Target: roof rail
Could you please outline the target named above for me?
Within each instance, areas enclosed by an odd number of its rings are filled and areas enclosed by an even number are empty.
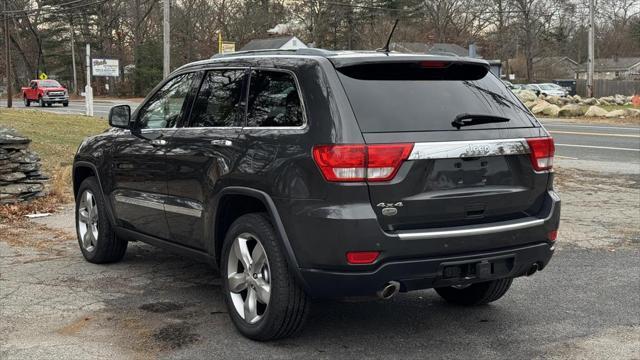
[[[280,55],[284,54],[301,55],[312,55],[325,57],[330,56],[335,54],[335,52],[323,49],[313,48],[301,48],[299,49],[268,49],[250,50],[240,51],[229,53],[216,54],[211,57],[211,59],[216,59],[228,57],[247,55]]]

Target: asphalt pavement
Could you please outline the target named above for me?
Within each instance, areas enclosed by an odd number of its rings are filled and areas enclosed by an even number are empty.
[[[470,308],[450,305],[439,298],[433,290],[418,291],[399,295],[389,301],[351,302],[318,301],[313,303],[306,327],[297,337],[268,343],[255,342],[242,337],[232,326],[220,290],[220,281],[210,267],[144,244],[132,243],[123,261],[113,265],[94,265],[84,261],[74,240],[56,241],[48,250],[45,237],[37,237],[35,251],[30,250],[26,239],[0,243],[2,256],[0,286],[0,311],[5,325],[0,325],[0,359],[50,358],[69,359],[87,358],[250,359],[359,359],[368,358],[391,359],[550,359],[637,359],[640,349],[639,248],[585,249],[563,245],[547,268],[531,277],[516,279],[510,291],[501,299],[490,305]]]
[[[13,104],[13,108],[24,109],[22,108],[31,109],[54,113],[63,114],[85,115],[86,109],[84,100],[71,100],[68,107],[65,107],[61,104],[54,104],[50,107],[41,107],[36,104],[31,104],[29,108],[25,106],[21,99],[14,99]],[[94,102],[94,116],[103,118],[107,118],[110,108],[115,105],[125,104],[131,106],[132,111],[139,105],[139,101],[135,100],[121,99],[123,100],[115,99],[96,99]],[[6,107],[6,100],[1,100],[2,107]]]
[[[640,126],[606,125],[584,121],[579,123],[563,121],[559,119],[539,119],[554,138],[556,147],[556,156],[561,159],[580,160],[609,161],[626,163],[636,166],[640,165]]]

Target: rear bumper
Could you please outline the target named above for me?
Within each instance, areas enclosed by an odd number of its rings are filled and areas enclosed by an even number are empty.
[[[543,269],[549,262],[554,252],[553,244],[543,242],[536,244],[499,250],[450,256],[386,262],[374,271],[364,272],[329,271],[314,269],[302,269],[301,273],[307,287],[307,292],[312,296],[322,298],[335,298],[373,295],[390,281],[398,281],[401,285],[401,291],[407,291],[437,287],[471,283],[507,277],[515,277],[525,275],[535,263],[539,269]],[[492,270],[489,274],[466,274],[462,277],[444,273],[446,268],[457,267],[472,267],[482,262],[493,264],[500,264],[500,266],[491,266]]]
[[[546,193],[541,211],[535,216],[509,221],[477,225],[394,232],[386,232],[381,229],[370,204],[355,203],[328,207],[323,202],[298,201],[274,199],[292,248],[303,281],[308,292],[317,297],[338,297],[372,295],[390,281],[399,281],[404,291],[477,281],[485,281],[494,278],[519,276],[524,274],[536,263],[541,270],[547,264],[553,253],[553,243],[546,238],[550,232],[558,229],[560,216],[560,199],[552,189]],[[492,258],[501,256],[511,259],[508,270],[495,273],[488,277],[472,279],[445,279],[441,276],[443,263],[454,261],[471,261]],[[350,251],[373,251],[379,251],[380,255],[372,265],[351,265],[346,263],[346,253]]]
[[[549,232],[558,229],[560,216],[560,198],[550,189],[545,195],[541,210],[534,216],[508,221],[475,225],[390,232],[382,230],[370,203],[360,203],[330,204],[317,200],[283,200],[274,198],[275,204],[299,267],[303,269],[315,269],[340,272],[345,271],[372,272],[386,263],[401,260],[451,256],[459,254],[470,254],[546,242]],[[350,251],[379,251],[381,256],[371,265],[348,265],[345,254]]]

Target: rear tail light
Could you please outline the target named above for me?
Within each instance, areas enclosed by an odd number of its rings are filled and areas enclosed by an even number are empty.
[[[327,181],[343,182],[366,181],[388,181],[394,177],[403,161],[408,158],[413,148],[413,144],[377,144],[375,145],[318,145],[313,147],[313,158]]]
[[[558,230],[552,230],[554,231],[550,231],[547,235],[547,238],[551,241],[556,241],[558,233]]]
[[[360,251],[358,252],[347,252],[346,254],[347,262],[350,264],[371,264],[376,260],[380,253],[379,251]]]
[[[527,142],[530,148],[530,156],[531,162],[533,166],[536,171],[550,170],[553,166],[553,160],[555,149],[554,142],[551,137],[546,137],[542,138],[528,138]]]

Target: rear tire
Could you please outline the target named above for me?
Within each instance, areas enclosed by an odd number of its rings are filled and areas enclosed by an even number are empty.
[[[496,280],[472,284],[464,288],[448,287],[435,288],[435,291],[444,299],[448,302],[459,305],[473,306],[486,304],[500,299],[509,289],[512,283],[513,278],[506,278]]]
[[[42,107],[46,106],[45,105],[45,103],[41,97],[40,97],[38,101],[39,102],[39,106]]]
[[[301,329],[306,319],[309,306],[307,295],[289,270],[287,260],[281,248],[280,241],[266,214],[254,213],[241,216],[233,223],[226,234],[221,257],[222,290],[232,321],[241,334],[251,339],[262,341],[272,340],[291,336]],[[253,291],[253,301],[256,305],[250,308],[246,305],[250,298],[250,291]],[[259,245],[266,255],[262,261],[257,250]],[[268,297],[264,295],[264,285],[268,285]],[[245,253],[248,258],[236,256],[238,252]],[[246,262],[250,264],[246,270],[242,264]],[[266,305],[261,299],[268,299]],[[256,308],[255,312],[249,309]]]
[[[29,107],[31,102],[30,101],[27,97],[26,94],[23,94],[23,100],[25,107]]]
[[[95,177],[89,177],[82,182],[79,188],[76,200],[75,216],[76,220],[76,229],[79,245],[84,258],[89,262],[98,264],[116,262],[121,260],[125,254],[128,243],[127,241],[117,237],[107,215],[106,205],[102,196],[101,190]]]

